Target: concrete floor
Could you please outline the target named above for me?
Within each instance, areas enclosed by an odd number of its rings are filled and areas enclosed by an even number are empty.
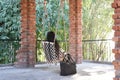
[[[104,64],[100,64],[94,63],[83,62],[82,64],[77,64],[77,74],[72,75],[68,76],[60,76],[60,69],[59,64],[55,65],[56,64],[42,64],[36,65],[36,67],[35,68],[21,69],[16,68],[12,66],[4,67],[0,67],[0,80],[113,80],[114,74],[114,70],[113,65]]]

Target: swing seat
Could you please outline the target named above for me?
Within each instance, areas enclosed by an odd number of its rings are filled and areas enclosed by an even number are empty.
[[[63,60],[65,52],[61,49],[60,48],[59,54],[60,52],[59,57],[56,53],[56,51],[54,42],[42,41],[43,50],[45,54],[45,59],[46,57],[47,62],[52,63],[56,63],[61,61],[62,60]]]

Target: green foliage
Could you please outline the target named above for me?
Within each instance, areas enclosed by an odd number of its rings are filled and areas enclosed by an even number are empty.
[[[16,53],[15,55],[16,50],[19,48],[19,41],[15,41],[5,40],[6,41],[3,40],[1,41],[0,42],[0,54],[1,52],[0,57],[0,64],[4,64],[13,63],[15,60]]]
[[[112,18],[113,10],[114,9],[112,9],[110,4],[112,3],[112,0],[83,0],[83,8],[82,6],[83,14],[82,20],[83,22],[83,40],[90,40],[105,39],[107,38],[110,33],[111,35],[113,22]],[[108,56],[105,54],[108,54],[106,50],[107,50],[108,46],[105,45],[107,44],[102,41],[96,43],[96,41],[93,42],[89,42],[91,43],[86,42],[86,44],[85,43],[82,45],[86,45],[83,50],[84,51],[83,54],[84,59],[86,59],[98,61],[107,59]],[[110,51],[109,56],[111,53]]]
[[[112,3],[112,0],[83,0],[83,10],[82,8],[83,12],[83,19],[82,17],[83,23],[83,40],[90,40],[101,39],[105,39],[108,35],[111,31],[112,33],[112,26],[113,22],[111,17],[113,13],[113,9],[112,9],[110,4]]]
[[[15,60],[15,55],[16,55],[15,53],[19,46],[19,42],[17,41],[17,42],[13,40],[18,40],[19,39],[20,21],[20,0],[0,0],[0,64],[2,64],[13,63]],[[14,41],[9,41],[12,40]]]
[[[40,40],[45,40],[46,36],[46,33],[51,30],[52,32],[53,30],[56,34],[56,36],[57,40],[64,41],[65,41],[65,36],[66,34],[66,39],[68,39],[69,22],[68,13],[69,8],[67,4],[69,3],[65,1],[65,3],[63,9],[62,8],[61,6],[60,8],[60,0],[51,0],[47,1],[46,8],[46,10],[44,4],[44,0],[36,0],[36,9],[37,15],[36,13],[37,19],[36,18],[37,25],[36,23],[37,29],[37,39]],[[38,57],[42,54],[43,53],[42,49],[39,48],[43,47],[39,44],[37,44],[37,49],[38,47],[37,51]],[[60,44],[60,46],[66,50],[65,47],[65,42],[64,44]],[[41,58],[38,58],[38,60],[38,61],[42,61],[43,60],[39,60]],[[63,10],[63,15],[62,13]]]
[[[69,8],[67,4],[66,6],[67,2],[65,2],[65,5],[63,9],[64,14],[63,15],[61,14],[62,12],[61,13],[62,10],[60,6],[60,1],[58,0],[50,0],[47,2],[46,9],[44,9],[45,5],[44,7],[44,0],[36,0],[36,4],[37,4],[36,8],[37,14],[36,13],[37,19],[36,18],[37,23],[36,26],[37,24],[37,38],[41,40],[45,39],[45,37],[46,33],[50,30],[54,31],[57,35],[57,39],[60,40],[64,40],[63,36],[64,34],[64,32],[66,32],[68,34],[69,23],[68,12]],[[65,31],[64,30],[64,24],[65,26]],[[58,25],[57,23],[58,21]]]
[[[19,4],[20,0],[0,0],[0,16],[1,14],[0,19],[0,39],[19,39],[19,35],[20,23],[20,5]]]
[[[112,51],[112,49],[110,45],[112,41],[110,40],[100,41],[102,40],[96,41],[98,40],[94,41],[92,41],[86,40],[88,41],[83,41],[83,48],[82,46],[83,53],[83,57],[85,60],[98,61],[106,61],[111,62],[113,58],[112,55],[111,49]]]

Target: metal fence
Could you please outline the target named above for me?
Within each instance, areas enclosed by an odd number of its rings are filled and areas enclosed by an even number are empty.
[[[114,42],[110,39],[103,39],[101,40],[83,40],[82,43],[82,48],[83,60],[93,61],[100,62],[112,62],[114,59],[114,53],[113,55],[112,50],[114,47]],[[42,62],[46,60],[45,59],[41,43],[41,41],[37,41],[37,60],[38,62]],[[61,45],[64,50],[65,50],[65,48],[66,42],[62,41],[60,41],[60,47]],[[68,42],[67,44],[67,49],[68,51]]]
[[[100,62],[112,62],[114,59],[114,53],[113,55],[112,50],[114,47],[114,42],[110,39],[103,39],[101,40],[85,40],[81,41],[84,42],[82,44],[83,58],[85,60],[95,61]]]
[[[4,64],[13,63],[15,61],[16,51],[19,47],[19,41],[17,40],[0,40],[0,64]]]
[[[83,40],[82,43],[83,61],[84,60],[96,61],[100,62],[98,61],[103,62],[112,62],[114,59],[114,53],[113,55],[112,50],[114,47],[114,42],[112,40],[108,39],[109,40]],[[16,49],[17,51],[20,45],[19,44],[19,40],[0,40],[0,64],[4,64],[13,63],[15,61],[16,51]],[[42,47],[41,40],[37,40],[36,44],[37,42],[36,56],[37,62],[46,62],[44,55],[43,49]],[[59,43],[61,47],[65,50],[68,50],[68,46],[69,46],[67,42],[67,48],[66,45],[65,47],[66,43],[65,41],[60,41]]]

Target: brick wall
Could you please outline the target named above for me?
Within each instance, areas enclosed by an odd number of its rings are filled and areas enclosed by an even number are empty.
[[[17,57],[16,55],[17,61],[15,62],[15,66],[18,67],[34,67],[36,60],[35,62],[36,58],[35,60],[36,45],[36,25],[35,27],[36,23],[36,17],[35,13],[36,13],[35,9],[36,5],[35,4],[35,0],[21,0],[21,4],[20,2],[21,6],[21,29],[20,33],[21,31],[21,37],[20,35],[21,41],[20,40],[21,48],[20,46],[19,50],[17,50]]]
[[[115,76],[113,80],[120,80],[120,0],[114,0],[113,4],[112,2],[112,6],[114,9],[114,15],[112,16],[114,20],[114,26],[111,28],[115,31],[114,34],[113,41],[115,41],[115,48],[112,50],[115,55],[115,61],[114,59],[113,63],[115,70]]]
[[[82,7],[82,0],[69,0],[69,5],[70,9],[69,13],[70,23],[69,38],[69,44],[70,44],[69,48],[69,52],[75,60],[77,63],[81,63],[82,61],[82,22],[81,24],[82,14],[81,15],[82,11],[81,13]]]

